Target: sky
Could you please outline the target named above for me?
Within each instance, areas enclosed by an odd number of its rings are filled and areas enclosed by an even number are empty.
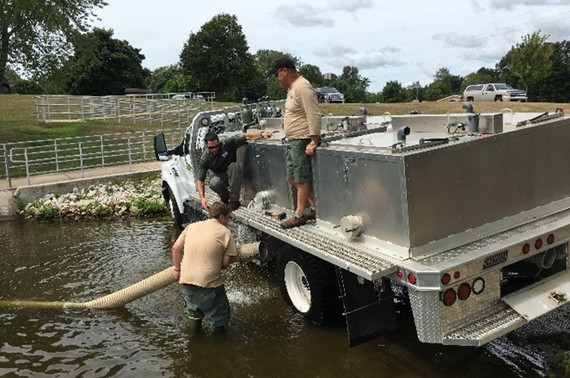
[[[452,74],[464,76],[482,67],[493,68],[507,52],[527,35],[540,30],[551,43],[570,39],[570,0],[375,0],[307,0],[287,2],[275,2],[268,0],[215,0],[205,1],[183,0],[107,0],[108,6],[95,11],[100,20],[93,25],[113,29],[115,38],[126,40],[146,57],[142,65],[150,70],[178,63],[180,53],[190,34],[199,32],[202,26],[216,15],[224,13],[236,16],[246,38],[251,54],[263,49],[283,51],[300,59],[302,63],[318,66],[323,73],[341,74],[344,66],[357,67],[360,75],[370,80],[369,92],[379,92],[388,81],[398,81],[405,87],[417,82],[424,86],[432,82],[435,74],[443,66]]]

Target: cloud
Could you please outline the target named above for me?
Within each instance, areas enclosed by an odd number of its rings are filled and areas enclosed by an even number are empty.
[[[447,45],[451,47],[474,48],[485,46],[488,42],[488,38],[484,36],[478,36],[465,34],[461,34],[456,32],[451,32],[447,33],[437,33],[433,35],[433,39],[443,42]]]
[[[490,0],[489,4],[491,9],[498,9],[513,10],[518,7],[523,6],[549,6],[568,5],[568,0],[515,0],[517,1],[509,0]]]
[[[402,64],[387,53],[391,50],[369,50],[367,51],[348,48],[335,47],[321,52],[320,56],[325,58],[330,65],[340,69],[346,66],[354,66],[361,70],[374,69],[384,67],[397,66]]]
[[[315,7],[305,5],[303,6],[295,5],[279,6],[273,11],[276,17],[295,27],[324,27],[331,28],[335,26],[335,20]]]
[[[369,9],[374,7],[374,0],[352,0],[344,1],[340,0],[342,1],[337,1],[332,4],[330,8],[332,10],[343,11],[351,13],[354,13],[362,9]]]
[[[346,1],[338,0],[329,5],[317,7],[308,4],[296,3],[292,5],[285,5],[277,7],[273,12],[275,16],[283,20],[287,23],[295,27],[316,27],[321,26],[329,28],[334,28],[336,23],[334,13],[336,12],[353,14],[362,9],[369,9],[374,7],[374,0],[348,0]]]

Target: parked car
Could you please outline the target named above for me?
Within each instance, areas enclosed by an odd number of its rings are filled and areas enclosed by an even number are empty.
[[[488,83],[486,84],[481,84],[471,85],[466,88],[463,94],[464,101],[516,101],[527,102],[527,93],[523,90],[513,88],[509,85],[504,83]]]
[[[172,96],[171,99],[176,100],[186,100],[197,101],[201,102],[206,101],[202,94],[188,93],[180,93]]]
[[[318,102],[323,103],[345,103],[344,95],[337,90],[336,88],[332,87],[321,87],[315,89],[317,96]]]

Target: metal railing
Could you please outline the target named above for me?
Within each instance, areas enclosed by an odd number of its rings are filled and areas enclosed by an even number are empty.
[[[125,164],[131,165],[137,163],[155,160],[154,149],[154,135],[162,132],[173,147],[182,141],[185,128],[171,129],[98,135],[94,136],[61,138],[27,142],[5,143],[0,145],[0,157],[4,170],[4,174],[8,182],[8,186],[12,188],[12,178],[19,177],[26,177],[28,186],[31,182],[31,176],[50,173],[57,173],[74,170],[80,170],[83,178],[83,169],[96,168]]]
[[[107,134],[91,136],[61,138],[0,144],[0,163],[9,187],[12,187],[12,177],[26,177],[29,186],[31,176],[42,174],[63,172],[73,170],[81,170],[83,178],[83,169],[123,164],[131,164],[154,160],[154,136],[162,131],[173,146],[181,142],[184,132],[198,112],[211,108],[213,95],[207,97],[209,101],[196,101],[189,99],[176,100],[171,98],[173,94],[145,94],[121,96],[36,96],[36,110],[39,122],[80,122],[90,120],[102,120],[117,123],[144,123],[153,127],[152,131]],[[162,129],[154,129],[157,125]]]
[[[35,104],[38,121],[47,123],[56,122],[79,122],[89,120],[112,120],[119,123],[127,122],[132,123],[147,122],[151,125],[158,125],[163,126],[171,124],[178,124],[199,112],[213,107],[212,96],[208,97],[209,101],[195,101],[184,97],[180,99],[172,99],[173,93],[115,96],[82,96],[48,95],[35,97]]]

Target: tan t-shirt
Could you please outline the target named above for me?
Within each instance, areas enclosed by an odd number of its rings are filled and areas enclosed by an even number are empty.
[[[304,77],[300,76],[289,88],[285,105],[284,128],[285,135],[289,140],[302,139],[308,139],[310,135],[320,135],[321,129],[321,115],[315,91],[311,84]]]
[[[179,282],[209,288],[221,286],[223,282],[221,275],[223,256],[237,256],[237,249],[233,237],[229,229],[214,219],[207,220],[188,225],[178,238],[184,238],[184,252],[181,264],[181,273]]]

